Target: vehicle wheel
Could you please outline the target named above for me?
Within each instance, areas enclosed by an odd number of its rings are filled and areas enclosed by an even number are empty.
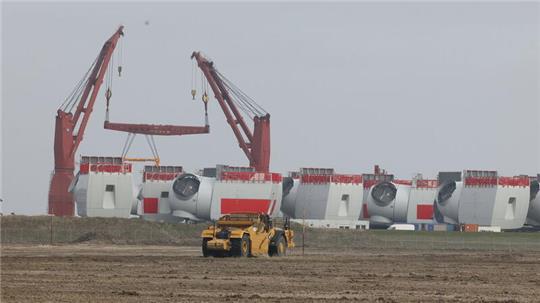
[[[238,257],[245,257],[250,256],[251,251],[250,248],[251,245],[250,240],[248,235],[244,235],[241,239],[231,239],[231,256]]]
[[[203,257],[207,257],[210,256],[210,253],[207,247],[207,242],[211,239],[205,238],[204,238],[202,242],[202,249]]]
[[[284,237],[282,236],[278,236],[280,237],[276,240],[275,245],[270,246],[269,249],[269,255],[272,256],[286,256],[287,244]]]

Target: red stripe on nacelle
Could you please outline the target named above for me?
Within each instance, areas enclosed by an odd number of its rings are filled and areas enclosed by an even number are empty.
[[[325,175],[305,175],[301,175],[300,179],[301,183],[318,184],[338,183],[345,184],[358,184],[362,183],[362,175],[345,175],[341,174]]]
[[[89,172],[104,173],[131,173],[132,171],[132,165],[128,163],[120,164],[97,164],[83,163],[80,165],[80,169],[79,173],[82,174],[88,174]]]
[[[402,185],[410,185],[408,186],[412,185],[412,181],[410,180],[402,180],[396,179],[392,181],[392,183]]]
[[[433,205],[429,204],[425,205],[417,205],[417,219],[420,219],[429,220],[433,219]]]
[[[278,173],[271,173],[249,172],[223,172],[221,176],[221,181],[234,181],[257,182],[267,182],[278,183],[282,182],[282,175]]]
[[[526,187],[530,186],[530,182],[528,177],[524,176],[526,177],[499,177],[499,181],[498,184],[502,186],[517,187]]]
[[[143,201],[143,212],[146,213],[158,213],[158,198],[144,198]]]
[[[221,214],[226,214],[242,212],[255,212],[268,213],[271,200],[269,199],[233,199],[221,198]]]
[[[465,178],[465,186],[483,186],[485,187],[496,186],[498,181],[496,177],[469,177]]]
[[[169,172],[144,172],[143,178],[143,182],[150,181],[168,181],[173,180],[182,172],[167,173]]]

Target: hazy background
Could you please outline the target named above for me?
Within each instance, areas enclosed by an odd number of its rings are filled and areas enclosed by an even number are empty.
[[[110,121],[203,125],[203,103],[191,101],[191,51],[201,50],[215,61],[218,69],[272,114],[272,170],[284,173],[300,167],[333,167],[339,172],[356,173],[371,172],[373,164],[379,164],[402,179],[421,171],[427,177],[435,177],[439,170],[492,169],[506,175],[535,174],[540,171],[539,3],[380,3],[209,4],[169,3],[24,4],[2,3],[2,185],[3,211],[29,214],[46,213],[48,186],[53,165],[53,139],[56,110],[86,71],[104,43],[121,23],[126,26],[123,49],[123,76],[114,80]],[[182,165],[189,170],[221,163],[241,166],[247,163],[217,103],[212,99],[210,109],[211,135],[156,138],[163,165]],[[92,117],[77,155],[120,155],[126,134],[103,130],[105,91],[102,86]],[[131,156],[149,156],[150,152],[142,136],[134,142]]]

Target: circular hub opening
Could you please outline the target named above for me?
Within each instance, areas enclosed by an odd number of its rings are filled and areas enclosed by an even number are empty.
[[[437,202],[442,205],[445,205],[448,200],[449,200],[453,193],[456,189],[456,182],[454,181],[450,181],[443,184],[440,189],[437,198]]]
[[[195,175],[189,174],[185,174],[180,176],[174,181],[173,186],[173,190],[177,197],[182,200],[187,200],[193,196],[198,192],[200,183],[199,179]]]
[[[390,204],[395,198],[396,197],[397,189],[395,185],[389,182],[385,181],[374,186],[371,193],[372,197],[379,206],[386,206]]]

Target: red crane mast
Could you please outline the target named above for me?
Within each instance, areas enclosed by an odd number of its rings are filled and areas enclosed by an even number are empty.
[[[84,132],[93,109],[94,104],[99,90],[101,86],[114,50],[119,39],[123,34],[123,26],[120,26],[116,32],[105,42],[98,56],[86,74],[76,88],[57,111],[55,127],[54,152],[54,170],[51,181],[48,199],[48,213],[60,216],[72,216],[74,213],[74,205],[73,196],[68,189],[74,177],[74,173],[75,163],[74,159],[77,149],[83,138]]]
[[[200,52],[193,52],[191,59],[195,58],[198,66],[207,80],[219,104],[225,115],[226,119],[232,130],[241,148],[250,162],[250,166],[255,168],[257,172],[268,172],[270,159],[270,114],[244,93],[225,77],[215,68],[214,63],[202,56]],[[239,110],[241,110],[252,119],[254,124],[253,132],[248,126]]]

